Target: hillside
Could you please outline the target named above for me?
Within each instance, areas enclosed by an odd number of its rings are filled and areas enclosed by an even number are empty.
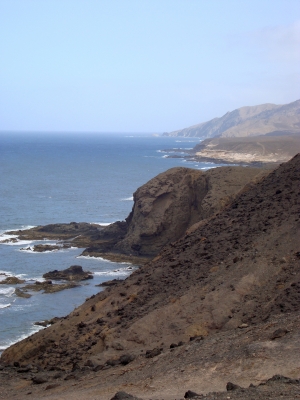
[[[285,136],[269,135],[264,136],[235,138],[229,137],[217,137],[209,139],[206,139],[194,147],[193,152],[196,160],[201,161],[210,161],[222,163],[245,164],[251,165],[256,164],[267,164],[285,162],[287,161],[300,152],[300,135],[296,136],[288,135]]]
[[[271,134],[282,135],[286,134],[295,135],[299,135],[300,131],[300,100],[284,105],[266,104],[255,106],[242,107],[227,113],[219,118],[215,118],[206,122],[194,125],[190,127],[167,133],[163,135],[170,136],[199,137],[203,138],[220,137],[245,137]]]
[[[47,328],[7,349],[2,355],[1,363],[30,364],[27,381],[22,383],[13,371],[9,370],[15,381],[1,376],[6,386],[6,398],[19,399],[16,387],[30,389],[32,399],[41,398],[41,389],[31,385],[31,379],[44,376],[48,384],[56,380],[45,397],[65,399],[94,398],[110,399],[117,390],[126,390],[141,398],[180,399],[188,388],[199,393],[224,389],[229,379],[242,386],[260,383],[277,373],[294,378],[299,376],[300,368],[299,355],[300,268],[300,203],[300,154],[289,161],[281,165],[262,180],[242,190],[229,205],[210,218],[191,227],[181,239],[166,246],[156,258],[136,271],[129,277],[91,298],[69,315]]]

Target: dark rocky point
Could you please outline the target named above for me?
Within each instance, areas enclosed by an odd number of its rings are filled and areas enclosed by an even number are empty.
[[[48,279],[59,280],[78,281],[82,280],[93,279],[93,275],[89,272],[83,271],[82,267],[77,265],[73,265],[73,266],[61,271],[56,270],[48,272],[43,275],[43,278]]]

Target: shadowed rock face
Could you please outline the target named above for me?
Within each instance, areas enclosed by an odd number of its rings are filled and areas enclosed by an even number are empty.
[[[141,187],[134,194],[134,208],[127,219],[128,229],[124,238],[115,245],[114,250],[127,254],[131,254],[152,256],[157,254],[165,245],[178,239],[194,224],[213,215],[231,201],[238,191],[253,179],[263,174],[259,169],[236,167],[222,167],[205,172],[187,168],[173,168],[157,176]]]

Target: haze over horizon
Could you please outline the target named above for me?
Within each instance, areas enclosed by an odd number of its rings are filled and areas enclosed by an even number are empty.
[[[295,0],[254,0],[250,2],[234,0],[205,2],[200,0],[121,1],[39,0],[0,0],[0,131],[115,132],[157,132],[172,131],[212,119],[240,107],[266,103],[285,104],[299,99],[300,75],[300,11],[299,2]]]

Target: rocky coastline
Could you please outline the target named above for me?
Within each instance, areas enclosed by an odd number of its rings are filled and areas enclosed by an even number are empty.
[[[5,350],[0,359],[0,380],[1,394],[7,399],[23,399],[25,394],[36,400],[41,398],[80,399],[173,399],[184,398],[231,399],[273,398],[293,399],[299,397],[299,364],[300,258],[300,184],[300,153],[273,170],[238,167],[223,167],[204,172],[183,168],[174,168],[154,178],[134,193],[134,207],[126,220],[106,227],[83,223],[59,224],[13,233],[23,239],[50,239],[85,248],[84,255],[127,257],[141,260],[140,267],[125,280],[108,282],[104,291],[93,296],[67,316],[58,319],[50,326]]]
[[[277,167],[280,163],[285,162],[300,152],[300,135],[295,133],[295,135],[275,136],[236,137],[232,138],[216,137],[204,140],[198,144],[191,150],[179,149],[173,149],[165,150],[169,158],[182,158],[187,161],[202,162],[207,162],[217,164],[234,165],[238,165],[256,167],[270,169]]]
[[[20,231],[12,231],[7,233],[18,237],[10,240],[46,240],[58,241],[54,244],[40,244],[22,250],[41,251],[56,251],[73,246],[84,249],[81,255],[91,257],[100,257],[117,262],[129,262],[139,265],[143,265],[148,262],[160,252],[164,246],[179,239],[194,224],[209,218],[226,206],[241,190],[254,184],[268,174],[270,170],[257,168],[233,167],[222,167],[205,172],[189,168],[177,167],[160,174],[139,188],[134,194],[134,203],[132,211],[124,221],[119,221],[107,226],[76,222],[47,225]]]

